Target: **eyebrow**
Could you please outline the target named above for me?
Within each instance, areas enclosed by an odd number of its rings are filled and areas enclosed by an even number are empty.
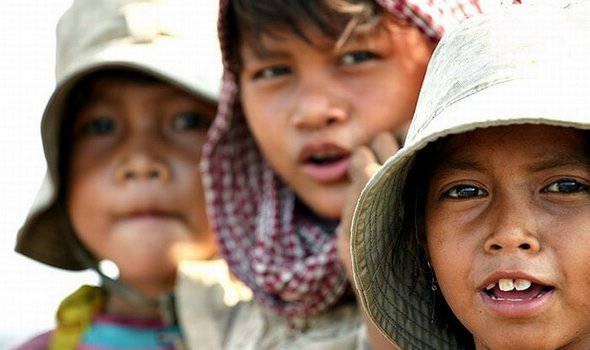
[[[531,171],[535,172],[553,168],[573,166],[581,166],[585,168],[590,170],[590,158],[582,154],[574,153],[562,153],[552,156],[551,158],[543,159],[539,161],[533,163],[528,167]]]
[[[114,105],[120,100],[119,96],[112,94],[107,94],[103,92],[99,93],[91,93],[89,96],[82,104],[85,108],[93,107],[101,104]]]
[[[527,165],[527,169],[532,172],[537,172],[554,168],[580,166],[590,170],[590,158],[581,154],[561,153],[551,157],[537,161]],[[445,159],[443,158],[439,164],[434,170],[435,173],[442,175],[449,172],[458,170],[469,171],[477,171],[482,172],[486,169],[483,164],[465,159]]]
[[[244,62],[247,61],[247,57],[258,59],[280,59],[289,57],[287,53],[280,49],[278,50],[269,49],[266,45],[261,42],[256,43],[258,44],[253,44],[243,43],[240,51],[248,53],[244,56],[242,52]]]
[[[434,172],[439,174],[443,174],[454,170],[473,171],[477,171],[482,172],[485,170],[485,166],[477,162],[471,161],[466,159],[462,159],[442,158],[438,165],[435,167]]]

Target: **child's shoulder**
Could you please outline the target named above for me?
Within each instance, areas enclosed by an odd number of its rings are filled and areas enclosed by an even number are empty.
[[[366,328],[362,320],[357,304],[352,300],[348,302],[339,303],[315,316],[297,319],[289,319],[268,311],[265,307],[253,301],[239,303],[234,311],[232,321],[225,338],[225,345],[231,349],[253,348],[262,349],[324,349],[333,350],[349,349],[362,350],[370,348],[367,342]]]
[[[315,316],[295,320],[286,318],[275,313],[269,312],[265,307],[253,300],[251,293],[244,285],[232,278],[225,262],[221,261],[185,263],[181,264],[176,291],[178,312],[185,339],[189,346],[202,346],[206,343],[206,348],[251,349],[336,349],[367,349],[366,332],[357,304],[352,300],[340,303]]]

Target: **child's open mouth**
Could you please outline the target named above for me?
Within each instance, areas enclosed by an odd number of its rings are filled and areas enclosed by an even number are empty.
[[[539,311],[551,298],[555,290],[553,286],[544,285],[525,279],[518,279],[502,278],[497,281],[486,286],[482,292],[483,300],[485,304],[502,317],[519,318],[529,317]]]
[[[303,164],[303,169],[307,175],[322,183],[327,183],[336,181],[340,181],[347,176],[348,167],[350,162],[350,153],[338,147],[330,145],[323,145],[325,146],[314,149],[308,149],[306,153],[305,151],[300,158]]]
[[[346,157],[345,155],[338,152],[329,152],[325,153],[321,153],[315,154],[309,157],[308,162],[317,165],[328,165],[339,161],[345,158]]]
[[[545,293],[553,289],[552,287],[538,284],[525,279],[512,279],[504,278],[497,281],[498,282],[488,285],[485,289],[485,293],[494,300],[523,301],[540,297]]]

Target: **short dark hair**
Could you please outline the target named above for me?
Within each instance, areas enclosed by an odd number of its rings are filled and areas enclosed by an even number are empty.
[[[232,70],[238,72],[243,68],[239,52],[241,44],[246,43],[256,50],[263,52],[264,48],[260,40],[263,35],[277,37],[280,30],[290,32],[308,43],[313,44],[306,33],[305,27],[310,26],[328,38],[335,41],[346,40],[347,36],[362,28],[371,27],[379,22],[383,9],[375,1],[365,0],[319,0],[315,1],[305,0],[229,0],[227,18],[227,37],[230,38],[229,59]]]

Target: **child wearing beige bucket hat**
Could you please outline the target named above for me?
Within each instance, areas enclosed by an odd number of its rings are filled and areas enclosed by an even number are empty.
[[[18,235],[16,250],[37,261],[66,270],[94,269],[101,277],[101,287],[84,286],[62,302],[57,313],[57,328],[24,344],[21,348],[80,349],[172,349],[181,346],[181,332],[175,316],[173,291],[179,263],[184,260],[218,261],[216,245],[206,216],[204,195],[198,170],[201,148],[216,111],[221,75],[221,62],[216,31],[217,1],[191,1],[75,0],[59,21],[57,27],[56,87],[46,107],[42,121],[42,139],[48,167],[48,173],[38,198]],[[114,274],[103,268],[109,264],[116,267]]]
[[[351,237],[353,271],[363,306],[382,333],[402,349],[590,349],[590,230],[590,98],[590,2],[582,1],[577,3],[556,2],[505,6],[500,10],[468,19],[441,40],[429,65],[405,146],[379,169],[363,190],[354,213]]]

